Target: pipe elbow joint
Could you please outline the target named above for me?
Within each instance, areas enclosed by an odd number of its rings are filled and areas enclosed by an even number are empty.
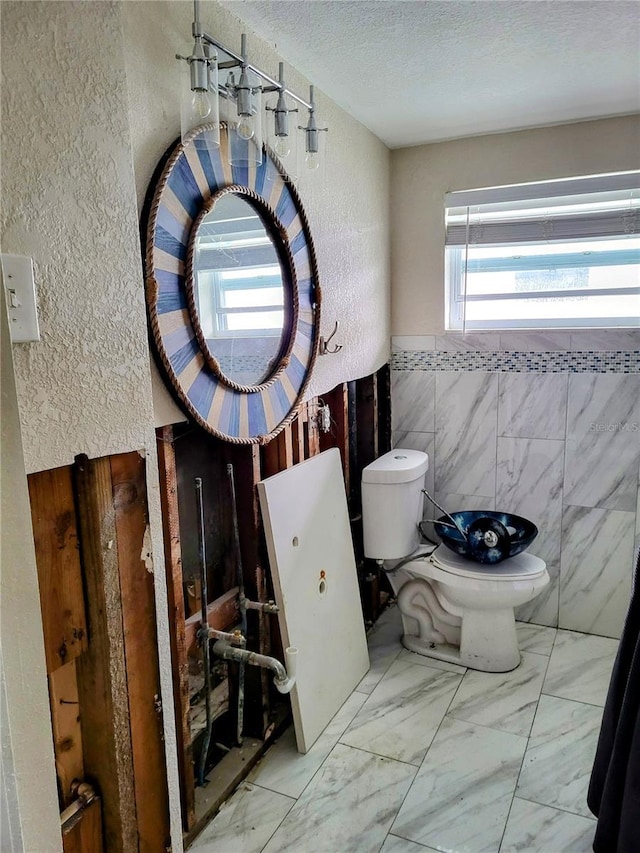
[[[297,663],[298,649],[295,647],[289,647],[285,650],[286,678],[274,677],[274,684],[277,690],[282,694],[286,694],[290,693],[296,683],[297,671]]]

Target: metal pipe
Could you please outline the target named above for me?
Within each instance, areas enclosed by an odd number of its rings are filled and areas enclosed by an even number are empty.
[[[433,504],[451,520],[455,528],[460,534],[465,542],[468,542],[468,537],[463,529],[452,515],[439,504],[435,500],[428,492],[426,489],[421,489],[422,492],[429,500]],[[442,523],[448,526],[453,526],[446,523]],[[436,519],[431,521],[437,521]]]
[[[268,669],[274,672],[274,684],[280,693],[289,693],[295,684],[296,680],[297,658],[298,650],[292,646],[286,649],[287,668],[275,658],[231,646],[226,640],[218,640],[213,647],[213,654],[225,660],[240,662]]]
[[[243,569],[240,546],[240,541],[237,511],[237,504],[233,464],[228,463],[227,468],[231,497],[232,517],[234,541],[234,547],[236,554],[237,576],[237,582],[239,589],[239,593],[241,620],[241,632],[246,642],[247,632],[247,617],[246,608],[241,605],[245,599]],[[241,747],[243,733],[245,690],[245,663],[238,658],[239,667],[238,690],[237,722],[236,735],[237,744]]]
[[[420,553],[410,555],[402,559],[391,567],[387,568],[384,564],[384,560],[378,560],[376,561],[379,567],[387,574],[392,574],[402,568],[409,563],[422,558],[430,556],[438,545],[434,545],[429,551],[419,552]]]
[[[92,802],[96,799],[97,795],[93,787],[89,783],[83,782],[71,785],[71,793],[77,798],[60,813],[60,821],[62,830],[68,829],[70,823],[75,823],[74,819],[80,813]]]
[[[255,610],[261,612],[271,613],[274,614],[279,612],[279,607],[273,601],[265,602],[256,602],[249,599],[242,593],[239,597],[239,602],[241,610]]]
[[[235,643],[243,647],[245,643],[245,639],[240,632],[235,632],[231,633],[217,630],[209,626],[201,629],[197,633],[198,639],[203,638],[205,634],[210,639],[224,639],[231,643]]]
[[[202,628],[206,629],[206,635],[203,639],[206,726],[204,740],[199,759],[198,770],[198,782],[200,786],[204,786],[205,782],[204,776],[206,767],[206,761],[211,738],[213,722],[211,718],[210,695],[210,667],[208,614],[207,610],[208,602],[208,592],[204,519],[204,511],[202,491],[202,478],[196,477],[194,482],[198,512],[197,516],[198,522],[198,530],[201,583],[201,612]]]

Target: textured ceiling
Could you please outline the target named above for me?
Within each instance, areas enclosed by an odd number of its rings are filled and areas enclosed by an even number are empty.
[[[446,139],[632,113],[640,111],[640,3],[614,0],[393,0],[224,0],[220,3],[276,48],[277,52],[392,148]]]

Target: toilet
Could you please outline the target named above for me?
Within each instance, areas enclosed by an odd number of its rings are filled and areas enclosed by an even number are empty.
[[[546,587],[550,579],[543,559],[525,552],[493,565],[482,565],[457,554],[440,544],[431,554],[420,542],[418,524],[422,519],[424,482],[429,463],[428,454],[416,450],[395,449],[366,466],[362,473],[362,500],[364,551],[366,557],[376,560],[388,574],[403,620],[403,645],[412,652],[486,672],[505,672],[515,668],[521,663],[515,624],[514,608],[531,600]]]

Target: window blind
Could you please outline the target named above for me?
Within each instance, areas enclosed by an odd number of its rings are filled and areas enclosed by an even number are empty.
[[[578,239],[595,239],[640,233],[640,188],[636,186],[613,191],[577,194],[575,190],[569,195],[552,195],[516,201],[496,202],[494,195],[488,190],[471,193],[449,193],[445,199],[446,217],[446,246],[479,245],[499,245],[533,242],[567,241]],[[468,204],[461,204],[457,195],[467,199]],[[636,185],[640,184],[640,175],[635,173]]]
[[[627,326],[640,324],[640,171],[455,192],[445,196],[447,329],[534,328],[588,326]]]

